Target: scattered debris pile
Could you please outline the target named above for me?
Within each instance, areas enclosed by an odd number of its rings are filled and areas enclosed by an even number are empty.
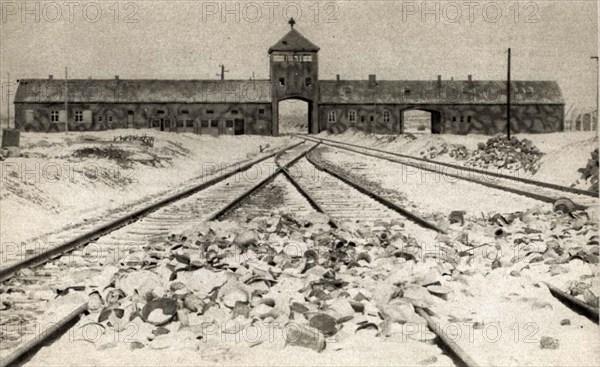
[[[420,152],[421,157],[427,159],[434,159],[447,153],[449,156],[458,160],[463,160],[469,158],[469,152],[465,145],[458,144],[454,144],[442,143],[441,145],[428,147],[427,150]]]
[[[488,139],[487,143],[479,143],[477,150],[473,151],[471,158],[464,164],[473,167],[486,169],[491,168],[507,169],[512,171],[523,170],[527,172],[535,173],[539,168],[539,161],[543,155],[535,145],[528,139],[520,139],[513,137],[509,140],[501,134]]]
[[[586,166],[577,170],[581,173],[581,179],[582,179],[590,184],[589,190],[597,192],[599,191],[599,178],[598,174],[599,166],[599,149],[597,148],[591,153],[591,157],[588,161]]]
[[[426,251],[424,245],[405,235],[403,223],[395,220],[377,223],[373,228],[357,226],[342,230],[331,228],[328,217],[318,213],[297,217],[284,213],[276,213],[269,217],[257,217],[246,223],[228,221],[204,223],[182,233],[152,244],[121,262],[105,287],[92,292],[88,302],[90,314],[81,320],[79,325],[100,325],[102,329],[123,332],[133,323],[137,332],[127,348],[174,349],[199,350],[201,342],[220,344],[233,340],[248,347],[284,348],[291,345],[321,352],[334,342],[336,350],[357,347],[352,341],[358,334],[368,338],[430,344],[435,337],[427,328],[425,320],[418,314],[418,309],[427,309],[443,322],[470,322],[475,325],[484,321],[459,303],[464,299],[476,300],[477,289],[488,289],[490,277],[512,277],[516,291],[528,295],[525,305],[543,304],[537,297],[551,297],[533,286],[532,278],[539,277],[539,267],[529,267],[534,263],[548,263],[548,276],[569,274],[569,262],[598,263],[598,242],[581,246],[569,244],[564,238],[565,232],[589,232],[593,224],[580,214],[547,213],[551,220],[538,213],[519,213],[495,216],[466,223],[454,212],[453,234],[441,235],[435,251]],[[568,276],[590,292],[580,292],[589,301],[597,300],[591,276]],[[102,349],[115,347],[113,332],[106,332],[96,347]],[[496,259],[480,256],[481,244],[501,249]],[[446,358],[431,345],[432,358]],[[418,327],[419,332],[407,333],[406,324]]]

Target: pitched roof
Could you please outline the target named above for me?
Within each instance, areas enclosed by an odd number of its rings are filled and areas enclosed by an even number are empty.
[[[506,81],[463,81],[443,80],[439,89],[437,80],[424,81],[406,80],[399,81],[377,80],[374,85],[370,85],[368,80],[323,80],[318,82],[320,87],[320,103],[359,104],[363,103],[394,104],[506,104]],[[564,104],[564,102],[560,88],[555,81],[512,81],[511,86],[511,103],[518,104]]]
[[[271,85],[269,80],[144,80],[110,79],[106,80],[90,79],[74,79],[68,81],[69,102],[104,102],[137,103],[166,103],[170,102],[191,103],[217,103],[221,102],[244,103],[271,103]],[[64,80],[54,79],[21,79],[15,97],[15,103],[24,102],[64,102]]]
[[[293,27],[289,32],[274,45],[268,49],[269,54],[274,51],[296,51],[317,52],[320,48],[307,39],[295,29]]]

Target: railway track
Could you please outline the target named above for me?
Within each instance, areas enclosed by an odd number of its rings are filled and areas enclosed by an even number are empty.
[[[433,161],[418,157],[347,143],[339,142],[331,139],[302,136],[298,136],[309,141],[319,142],[325,145],[363,155],[381,159],[458,179],[480,184],[492,188],[521,195],[548,203],[554,203],[560,198],[568,198],[580,207],[598,206],[598,193],[529,179],[471,168],[443,162]]]
[[[0,312],[0,357],[0,366],[10,365],[26,356],[44,341],[52,337],[64,327],[71,324],[87,309],[86,300],[75,299],[54,309],[48,310],[48,302],[57,295],[72,289],[90,289],[102,274],[104,268],[112,264],[137,265],[140,259],[138,255],[154,242],[164,241],[170,234],[180,232],[191,225],[219,218],[282,172],[275,162],[276,157],[286,165],[312,148],[300,143],[283,149],[251,164],[244,165],[237,170],[218,177],[187,191],[165,199],[87,233],[81,234],[74,239],[22,260],[14,262],[1,269],[3,308]]]
[[[105,266],[115,263],[134,265],[139,258],[135,255],[154,241],[159,241],[188,227],[203,221],[231,218],[238,219],[267,214],[279,208],[285,208],[298,213],[307,213],[314,210],[325,213],[331,217],[333,226],[361,225],[374,226],[383,219],[397,224],[396,229],[420,243],[433,243],[444,230],[391,201],[376,194],[360,183],[329,170],[306,155],[315,145],[309,148],[296,145],[282,150],[260,162],[268,173],[248,175],[257,163],[219,180],[212,181],[190,193],[171,200],[163,201],[161,206],[134,215],[128,220],[116,223],[113,228],[82,235],[68,247],[53,251],[34,261],[24,262],[8,271],[3,281],[3,290],[27,287],[26,292],[39,295],[40,300],[30,300],[26,293],[8,292],[12,308],[0,311],[0,320],[15,324],[36,325],[33,330],[24,327],[11,329],[21,341],[3,355],[0,365],[4,366],[20,360],[51,335],[69,325],[87,308],[85,303],[77,302],[61,308],[61,314],[55,314],[52,320],[37,319],[36,312],[45,308],[44,289],[89,288],[89,279],[100,274]],[[436,340],[440,349],[450,351],[457,365],[475,366],[484,364],[471,357],[460,344],[451,339],[440,325],[444,322],[429,315],[426,309],[417,308],[417,312],[427,321],[427,325],[437,336]],[[79,277],[73,277],[73,267],[81,267]],[[40,332],[39,324],[50,325],[46,332]],[[60,255],[48,265],[36,266]],[[65,251],[70,251],[67,257]]]

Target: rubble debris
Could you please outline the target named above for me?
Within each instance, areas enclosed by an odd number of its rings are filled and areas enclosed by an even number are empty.
[[[452,158],[459,160],[464,160],[468,158],[470,154],[466,146],[459,144],[449,144],[445,142],[438,146],[431,146],[426,149],[428,150],[420,151],[421,158],[430,159],[435,159],[446,154],[447,154]]]
[[[482,169],[506,169],[512,171],[522,170],[526,172],[535,173],[539,168],[539,161],[543,155],[535,145],[530,140],[513,137],[509,140],[504,135],[497,135],[489,139],[484,143],[479,143],[477,150],[473,151],[471,156],[464,165]]]
[[[589,158],[587,163],[585,167],[579,168],[578,171],[581,175],[580,179],[584,180],[586,182],[590,185],[588,190],[596,192],[600,191],[599,190],[599,177],[598,172],[600,164],[599,161],[599,150],[597,147],[591,154],[591,158]]]
[[[540,347],[543,349],[558,349],[559,347],[559,341],[558,339],[546,336],[542,336],[540,340]]]

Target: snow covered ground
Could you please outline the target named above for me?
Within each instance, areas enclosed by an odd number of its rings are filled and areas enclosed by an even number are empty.
[[[592,151],[598,147],[598,137],[595,131],[562,132],[547,134],[519,134],[513,135],[519,139],[528,138],[544,154],[540,161],[540,169],[534,174],[519,172],[519,176],[552,183],[568,186],[575,184],[580,177],[579,168],[585,167]],[[349,130],[341,134],[331,134],[323,131],[319,136],[348,143],[367,146],[399,153],[420,157],[420,153],[425,151],[430,147],[440,146],[444,143],[464,145],[469,151],[477,150],[477,143],[484,143],[491,137],[486,135],[450,135],[414,134],[414,140],[407,135],[374,135],[355,130]],[[463,165],[464,161],[453,158],[446,154],[434,158],[436,160]],[[582,184],[576,187],[587,189],[589,185]]]
[[[7,159],[1,163],[1,178],[0,217],[2,242],[19,242],[78,223],[105,215],[109,212],[121,209],[135,202],[140,203],[177,187],[185,182],[216,171],[236,162],[245,161],[260,154],[260,146],[270,145],[267,152],[291,143],[292,139],[260,136],[222,136],[216,137],[186,133],[177,134],[147,130],[114,130],[97,132],[43,133],[21,133],[21,148],[23,157]],[[145,135],[155,138],[154,147],[147,147],[138,142],[123,142],[113,143],[113,136]]]

